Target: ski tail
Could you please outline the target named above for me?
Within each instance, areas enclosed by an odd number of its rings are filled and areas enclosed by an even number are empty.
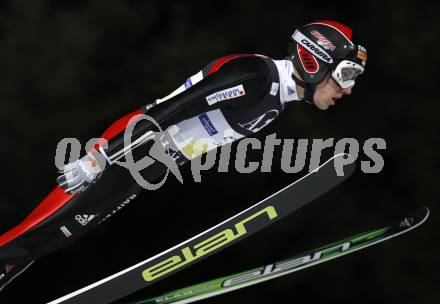
[[[252,269],[246,271],[212,280],[181,289],[169,292],[160,296],[137,302],[134,304],[168,304],[173,303],[178,304],[190,303],[250,286],[295,272],[345,255],[385,241],[407,232],[421,225],[429,217],[429,208],[423,207],[409,215],[382,228],[371,230],[330,244],[275,263]]]

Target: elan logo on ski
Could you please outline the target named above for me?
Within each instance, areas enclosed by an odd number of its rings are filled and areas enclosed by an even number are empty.
[[[248,233],[246,226],[249,222],[256,221],[262,221],[261,216],[267,216],[270,222],[278,216],[276,209],[270,205],[265,208],[253,214],[234,225],[236,232],[234,232],[230,227],[216,234],[208,236],[206,239],[201,239],[198,243],[191,246],[187,246],[182,248],[180,253],[164,260],[160,261],[142,272],[142,275],[145,281],[152,281],[184,266],[210,253],[215,251],[244,236]]]
[[[235,274],[225,276],[201,283],[169,292],[157,297],[144,300],[133,304],[159,303],[164,304],[190,303],[214,297],[215,296],[251,286],[267,281],[323,263],[380,243],[409,231],[420,225],[426,220],[429,215],[429,210],[426,208],[421,208],[407,217],[389,224],[387,226],[367,231],[321,247],[317,249],[308,251],[277,262]],[[405,222],[407,224],[411,223],[410,227],[402,226]]]

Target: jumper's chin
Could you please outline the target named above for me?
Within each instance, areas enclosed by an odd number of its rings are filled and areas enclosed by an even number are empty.
[[[318,109],[322,110],[326,110],[332,105],[334,105],[334,102],[332,100],[328,102],[326,101],[321,101],[317,100],[319,101],[314,101],[315,104]]]

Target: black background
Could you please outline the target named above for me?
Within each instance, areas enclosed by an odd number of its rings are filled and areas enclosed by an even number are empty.
[[[361,143],[371,137],[385,138],[388,147],[382,153],[386,166],[380,174],[364,174],[359,170],[349,181],[293,215],[243,242],[146,290],[133,295],[130,299],[142,299],[164,291],[254,267],[382,225],[424,204],[431,208],[431,217],[424,226],[409,234],[376,247],[267,283],[210,300],[204,303],[254,303],[308,301],[339,303],[362,301],[390,303],[432,303],[439,295],[438,243],[439,215],[438,201],[439,163],[437,155],[439,122],[438,87],[438,53],[440,30],[437,5],[422,1],[318,3],[314,1],[288,2],[227,1],[212,3],[185,4],[162,1],[45,1],[5,0],[0,2],[0,106],[1,158],[0,231],[5,231],[18,223],[55,186],[56,170],[54,162],[56,144],[64,137],[76,137],[84,144],[90,137],[98,137],[111,122],[152,99],[164,96],[214,58],[233,53],[257,53],[280,59],[285,56],[288,39],[296,27],[315,19],[334,19],[350,25],[363,39],[369,58],[366,71],[350,96],[328,111],[320,111],[304,102],[290,105],[280,119],[257,135],[259,139],[277,131],[278,138],[357,138]],[[202,183],[194,183],[186,165],[183,185],[171,177],[159,191],[147,191],[119,214],[75,243],[40,260],[2,293],[0,303],[43,303],[82,287],[155,254],[229,217],[302,176],[283,173],[275,157],[273,172],[248,174],[208,172],[202,175]],[[259,151],[251,154],[253,160],[262,160]],[[361,152],[360,160],[367,160]]]

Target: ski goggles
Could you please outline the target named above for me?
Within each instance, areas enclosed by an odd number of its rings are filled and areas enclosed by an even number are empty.
[[[361,65],[349,60],[342,60],[336,67],[331,74],[334,81],[343,89],[345,89],[354,86],[356,78],[363,73],[364,67]]]

